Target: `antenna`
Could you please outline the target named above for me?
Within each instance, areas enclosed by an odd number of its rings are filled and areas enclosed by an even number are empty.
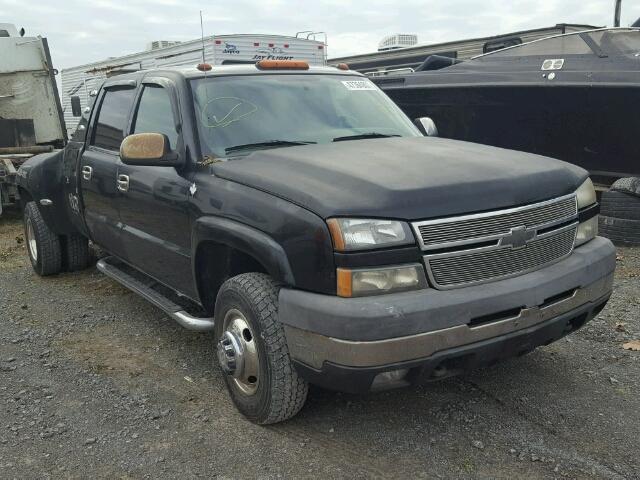
[[[615,1],[614,20],[614,27],[620,27],[621,8],[621,4],[622,0],[617,0]]]
[[[205,45],[204,36],[203,21],[202,10],[200,10],[200,15],[201,31],[202,51],[202,64],[206,63],[205,58]]]

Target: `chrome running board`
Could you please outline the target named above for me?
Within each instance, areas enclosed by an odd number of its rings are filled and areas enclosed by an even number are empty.
[[[194,316],[188,313],[183,306],[179,305],[156,290],[142,282],[122,269],[119,265],[120,261],[114,257],[107,257],[100,259],[97,263],[98,270],[144,298],[155,306],[162,310],[184,328],[195,331],[209,331],[214,329],[214,322],[213,318],[203,318]]]

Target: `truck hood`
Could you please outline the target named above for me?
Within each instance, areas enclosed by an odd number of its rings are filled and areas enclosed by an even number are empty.
[[[259,189],[307,208],[322,217],[345,216],[418,220],[512,207],[541,201],[570,193],[576,190],[588,175],[585,170],[567,163],[537,155],[447,139],[417,137],[358,140],[256,151],[245,157],[213,165],[213,171],[216,176]]]

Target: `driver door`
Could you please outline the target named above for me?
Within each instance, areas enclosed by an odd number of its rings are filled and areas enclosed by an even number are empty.
[[[125,247],[125,260],[147,274],[190,296],[195,296],[192,286],[191,261],[191,231],[188,205],[191,182],[173,167],[128,165],[120,163],[118,169],[118,186],[119,192],[118,207]],[[161,79],[156,81],[144,81],[133,117],[130,133],[161,133],[168,137],[171,149],[184,156],[181,138],[178,133],[179,113],[171,82]]]

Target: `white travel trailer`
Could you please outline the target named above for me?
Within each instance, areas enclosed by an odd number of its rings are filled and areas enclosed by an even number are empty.
[[[192,41],[169,44],[173,42],[151,42],[150,49],[142,52],[61,70],[61,91],[66,129],[69,134],[75,131],[79,120],[78,113],[78,100],[82,111],[91,103],[90,93],[101,85],[105,78],[118,74],[166,66],[181,66],[196,65],[202,62],[203,54],[203,39],[197,39]],[[204,38],[204,57],[207,63],[214,65],[223,65],[245,63],[254,63],[262,59],[305,60],[312,65],[326,65],[326,37],[322,36],[322,41],[315,40],[316,34],[311,34],[306,38],[306,31],[304,36],[255,35],[249,34],[227,35],[217,35]],[[72,97],[76,106],[72,109]]]

